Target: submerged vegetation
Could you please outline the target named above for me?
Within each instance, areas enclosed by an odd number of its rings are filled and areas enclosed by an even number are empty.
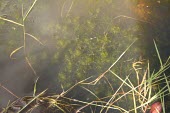
[[[28,112],[43,113],[90,113],[120,113],[147,113],[151,108],[152,103],[160,102],[163,107],[163,113],[169,108],[164,99],[169,97],[170,92],[169,81],[169,75],[166,75],[170,66],[169,55],[165,54],[158,48],[164,48],[168,46],[168,42],[162,46],[161,44],[168,34],[167,32],[158,34],[160,29],[156,23],[163,20],[156,16],[157,12],[155,6],[157,6],[161,9],[168,7],[158,1],[132,0],[134,1],[125,0],[124,2],[115,0],[82,0],[81,2],[77,0],[65,1],[61,0],[55,1],[51,1],[47,4],[42,1],[35,0],[31,1],[20,1],[22,0],[10,1],[6,0],[0,2],[1,9],[3,13],[0,17],[0,32],[3,38],[0,39],[0,50],[5,54],[1,55],[3,61],[1,65],[8,64],[12,67],[4,66],[8,68],[3,72],[0,83],[0,87],[15,98],[8,99],[13,101],[3,106],[2,113],[23,113]],[[10,79],[14,81],[15,87],[11,87],[11,83],[5,82]],[[18,88],[24,89],[23,94],[18,94]],[[164,11],[163,15],[168,14]],[[159,39],[162,35],[163,40]],[[78,10],[81,6],[82,10]]]
[[[166,63],[162,63],[161,58],[160,60],[161,66],[159,70],[154,72],[150,72],[149,61],[137,61],[132,64],[133,69],[135,73],[132,73],[126,76],[126,78],[124,79],[113,71],[113,67],[120,59],[124,55],[127,50],[120,55],[120,56],[107,70],[95,79],[93,81],[89,81],[90,77],[78,82],[74,85],[66,90],[59,94],[45,95],[45,94],[48,89],[36,95],[36,85],[38,81],[35,83],[34,92],[33,96],[26,96],[13,102],[6,107],[2,112],[4,113],[13,112],[35,112],[38,108],[42,109],[39,111],[44,113],[48,112],[52,113],[52,112],[56,113],[61,112],[65,113],[69,112],[69,113],[73,112],[77,113],[82,112],[87,112],[91,111],[91,113],[96,112],[114,112],[119,113],[117,112],[127,113],[131,112],[140,113],[146,113],[150,108],[151,104],[158,101],[162,104],[163,108],[163,112],[165,113],[165,99],[164,101],[165,96],[170,94],[169,82],[169,78],[164,73],[170,66],[169,58]],[[117,90],[114,90],[110,82],[107,80],[109,86],[113,93],[101,98],[99,95],[95,94],[95,91],[90,88],[99,84],[102,79],[107,79],[106,73],[112,74],[112,78],[116,78],[122,83],[117,88]],[[90,100],[83,101],[75,98],[67,97],[67,94],[73,90],[74,91],[76,87],[80,87],[88,92],[91,96],[85,98],[91,98]],[[156,45],[155,45],[159,59],[160,57]],[[135,74],[135,78],[131,79],[129,78]],[[143,62],[147,64],[146,66],[142,66]],[[160,87],[161,84],[164,84],[164,87]],[[123,103],[128,103],[126,105]]]

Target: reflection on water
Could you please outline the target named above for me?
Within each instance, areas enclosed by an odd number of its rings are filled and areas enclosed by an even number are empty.
[[[111,70],[114,72],[124,80],[130,74],[129,78],[132,82],[132,84],[137,84],[135,72],[132,68],[132,63],[146,59],[150,59],[151,69],[159,69],[159,63],[153,42],[153,38],[157,42],[163,62],[169,57],[169,23],[169,17],[167,9],[169,6],[164,3],[154,2],[147,2],[144,0],[138,3],[121,0],[105,0],[101,1],[91,0],[84,0],[78,1],[74,0],[62,1],[64,0],[50,1],[46,2],[45,0],[37,1],[33,8],[29,14],[26,13],[29,9],[33,2],[34,1],[23,1],[23,9],[24,15],[28,15],[24,21],[24,26],[26,34],[24,35],[22,27],[5,20],[5,19],[9,19],[19,23],[23,23],[22,10],[22,1],[9,1],[7,0],[0,3],[0,15],[7,15],[0,18],[0,52],[4,53],[0,55],[0,71],[1,73],[0,82],[7,90],[2,87],[0,89],[0,106],[1,108],[6,106],[9,100],[13,101],[24,96],[32,96],[36,79],[39,77],[37,84],[37,94],[48,88],[47,94],[60,94],[75,84],[89,77],[91,77],[87,82],[93,81],[104,72],[119,58],[122,53],[134,40],[138,39],[127,52],[116,64]],[[117,91],[122,82],[111,73],[106,73],[104,77],[95,85],[81,85],[74,88],[66,94],[66,97],[87,102],[100,99],[111,95]],[[123,108],[129,109],[133,108],[133,104],[128,106],[125,104],[133,100],[133,98],[129,96],[114,104]],[[130,89],[124,85],[118,93],[122,94]],[[97,112],[102,109],[99,107],[90,108],[83,109],[87,112],[92,109]],[[109,110],[104,109],[103,112],[119,112],[117,109]],[[11,59],[10,55],[13,52],[12,57],[17,59]],[[144,60],[145,64],[141,66],[147,65],[147,60]],[[23,48],[16,50],[17,48],[23,46]],[[102,99],[107,102],[110,99]],[[24,59],[27,55],[28,60]],[[139,78],[143,78],[142,74]],[[76,106],[76,109],[81,108]],[[15,94],[10,94],[11,92]]]

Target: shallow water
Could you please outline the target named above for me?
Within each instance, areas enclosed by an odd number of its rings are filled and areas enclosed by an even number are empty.
[[[61,0],[53,1],[37,1],[34,7],[24,21],[25,31],[35,37],[26,34],[24,41],[22,27],[16,24],[0,19],[0,53],[0,70],[1,74],[0,81],[1,86],[0,91],[0,108],[5,107],[10,99],[12,101],[24,96],[32,95],[35,81],[39,78],[37,84],[37,94],[48,88],[47,94],[59,94],[78,82],[92,76],[87,82],[93,81],[100,75],[106,71],[120,56],[127,47],[135,40],[138,39],[127,52],[111,70],[115,72],[124,80],[131,72],[130,78],[133,84],[137,84],[136,80],[136,76],[132,70],[132,63],[143,59],[150,60],[151,69],[159,69],[159,63],[155,49],[153,39],[156,41],[162,58],[164,63],[169,56],[169,32],[170,28],[169,23],[170,16],[168,15],[169,11],[169,6],[157,3],[150,4],[146,2],[136,4],[126,1],[121,0],[117,1],[107,0],[102,1],[88,0],[77,1],[73,0],[65,1]],[[102,79],[94,86],[83,85],[83,87],[87,88],[94,92],[100,98],[113,94],[118,88],[122,82],[110,73],[106,73],[106,78]],[[13,1],[5,0],[0,2],[1,7],[0,12],[1,17],[12,20],[19,23],[22,23],[22,1]],[[93,100],[94,96],[86,90],[79,86],[69,92],[66,96],[80,100],[89,102]],[[25,1],[23,10],[24,16],[34,1]],[[130,96],[127,100],[125,99],[118,103],[124,108],[130,109],[131,105],[127,106],[125,103],[132,100]],[[130,90],[127,86],[124,86],[121,92]],[[15,49],[24,45],[25,49],[23,47],[14,53]],[[17,59],[11,59],[10,54],[14,52],[11,57]],[[93,108],[99,110],[101,108]],[[25,59],[27,56],[28,60]]]

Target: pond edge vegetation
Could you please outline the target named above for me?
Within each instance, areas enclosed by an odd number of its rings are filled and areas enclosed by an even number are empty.
[[[116,63],[120,60],[127,51],[132,46],[135,41],[134,41],[117,59],[109,68],[94,80],[90,82],[86,82],[92,77],[90,77],[78,82],[74,85],[65,91],[63,88],[63,92],[59,94],[48,96],[49,95],[44,96],[46,92],[49,89],[46,89],[37,95],[36,92],[38,78],[34,86],[34,91],[33,96],[26,96],[21,99],[26,101],[27,102],[22,105],[24,106],[20,106],[17,108],[17,113],[20,113],[26,110],[27,112],[31,112],[32,111],[36,108],[40,106],[44,106],[49,109],[53,110],[53,112],[59,111],[65,113],[69,112],[73,110],[77,113],[82,112],[85,108],[93,106],[96,107],[100,107],[100,113],[106,112],[104,113],[106,113],[110,110],[117,110],[123,113],[127,113],[131,112],[138,113],[139,109],[143,113],[144,113],[150,109],[151,104],[159,100],[161,103],[163,107],[163,113],[165,113],[165,110],[164,97],[170,94],[169,78],[164,73],[170,66],[169,57],[165,63],[162,62],[156,43],[153,41],[154,43],[158,58],[159,58],[160,65],[160,69],[157,71],[150,72],[149,61],[145,61],[147,62],[147,67],[144,74],[142,79],[140,81],[139,72],[139,71],[143,69],[139,65],[145,62],[143,61],[137,61],[132,64],[132,66],[136,73],[137,79],[137,85],[136,87],[130,79],[129,80],[129,75],[124,79],[122,79],[119,75],[115,73],[112,69]],[[103,101],[105,100],[100,98],[92,91],[82,86],[85,85],[95,85],[103,78],[104,78],[106,73],[110,73],[114,76],[118,78],[122,83],[119,87],[115,93],[108,97],[106,97],[108,101]],[[0,17],[0,19],[17,25],[22,27],[23,29],[23,37],[24,41],[23,46],[21,46],[11,52],[10,57],[12,59],[16,59],[12,57],[15,53],[21,49],[24,49],[24,53],[25,59],[27,63],[36,76],[36,72],[30,62],[27,56],[26,47],[26,40],[25,38],[27,34],[29,36],[42,45],[44,44],[36,37],[31,34],[25,32],[25,27],[24,22],[27,18],[27,17],[35,5],[37,1],[38,0],[34,0],[33,4],[32,5],[27,12],[25,16],[24,17],[23,10],[23,5],[22,8],[22,20],[23,20],[22,24],[16,22],[12,20],[6,19],[2,17]],[[65,96],[66,94],[76,87],[76,86],[80,86],[87,91],[93,96],[98,99],[91,102],[87,102],[79,100],[73,98],[69,98]],[[122,107],[115,104],[115,103],[128,95],[131,95],[132,97],[133,104],[133,108],[127,110]],[[3,113],[8,113],[8,110],[13,108],[16,102],[16,101],[13,102],[8,104],[6,108],[1,112]],[[128,86],[131,90],[120,95],[119,95],[119,91],[124,85]],[[163,83],[165,83],[164,87],[158,87]],[[156,87],[157,92],[156,92],[152,90]],[[6,90],[13,95],[9,90]],[[77,108],[79,109],[75,109],[73,108]],[[4,88],[6,91],[5,87]],[[119,96],[117,97],[118,94]]]

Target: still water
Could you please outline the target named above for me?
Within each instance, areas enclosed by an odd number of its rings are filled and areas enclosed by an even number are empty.
[[[140,106],[141,102],[133,95],[143,91],[142,87],[137,87],[138,90],[133,91],[125,96],[122,96],[142,82],[148,69],[148,60],[150,65],[150,71],[159,70],[160,64],[154,43],[155,40],[163,62],[165,63],[170,53],[169,49],[170,43],[168,36],[170,28],[169,21],[170,17],[169,12],[169,3],[159,2],[147,2],[144,0],[131,2],[128,0],[83,0],[79,1],[73,0],[57,0],[25,1],[15,0],[17,1],[3,0],[0,3],[0,79],[0,108],[5,108],[9,101],[19,104],[21,108],[14,109],[15,103],[11,108],[11,112],[16,112],[26,105],[28,100],[33,100],[35,88],[36,90],[35,95],[38,95],[48,88],[46,92],[36,99],[32,106],[48,101],[50,103],[49,99],[57,99],[54,97],[44,98],[48,96],[60,95],[58,110],[51,108],[49,111],[42,107],[34,109],[33,112],[75,112],[79,110],[86,113],[90,112],[115,113],[127,112],[129,111],[134,112],[133,108]],[[142,113],[150,111],[146,104],[146,107],[139,107],[136,112]],[[134,97],[137,99],[134,105]],[[153,101],[160,101],[160,99],[156,99]],[[169,101],[168,95],[166,100]],[[49,106],[47,103],[45,107]],[[149,96],[147,94],[143,96]],[[66,106],[64,108],[62,104]],[[104,106],[112,107],[109,108]]]

